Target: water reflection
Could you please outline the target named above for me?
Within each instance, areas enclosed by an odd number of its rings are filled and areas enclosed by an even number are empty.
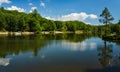
[[[67,40],[72,42],[76,42],[85,40],[87,38],[91,37],[91,35],[85,36],[87,35],[76,35],[72,34],[74,35],[68,34],[69,35],[64,34],[66,35],[39,35],[25,36],[1,36],[0,39],[0,57],[5,58],[6,56],[11,54],[11,55],[15,54],[13,55],[20,55],[18,54],[22,52],[22,53],[30,51],[33,51],[33,55],[35,56],[39,55],[38,54],[39,49],[40,49],[50,43],[50,40]]]
[[[100,64],[104,67],[106,67],[106,66],[111,64],[112,54],[113,50],[112,49],[112,45],[106,43],[108,42],[104,41],[104,46],[102,47],[98,47],[98,52],[99,50],[98,55]]]
[[[88,42],[82,41],[84,42],[80,42],[74,43],[76,42],[71,42],[63,41],[62,44],[63,48],[65,48],[69,50],[76,51],[81,51],[92,50],[96,48],[96,43],[94,42]]]
[[[3,66],[8,66],[10,63],[10,59],[8,58],[0,58],[0,65]]]
[[[43,35],[25,36],[8,36],[0,37],[0,71],[5,72],[36,72],[34,71],[41,72],[83,72],[100,72],[104,71],[105,72],[109,72],[110,69],[114,69],[111,71],[115,71],[114,68],[120,70],[119,68],[120,64],[120,49],[119,51],[120,46],[118,45],[114,42],[110,43],[106,41],[104,41],[97,37],[93,37],[90,35],[78,35],[70,34],[66,35],[62,34],[64,35]],[[12,60],[8,59],[11,58],[12,58]],[[6,67],[1,67],[1,66],[5,66]],[[3,69],[4,71],[1,70]]]
[[[38,51],[47,44],[48,41],[44,40],[38,40],[40,39],[36,37],[38,36],[6,36],[4,37],[0,37],[0,57],[4,58],[8,55],[20,55],[18,54],[27,52],[32,51],[34,56],[37,56],[38,55]]]

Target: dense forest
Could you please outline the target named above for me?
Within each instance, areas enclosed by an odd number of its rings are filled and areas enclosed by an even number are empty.
[[[105,25],[99,26],[94,26],[87,24],[83,23],[85,22],[75,21],[55,21],[46,19],[41,16],[37,11],[38,10],[34,10],[34,11],[30,13],[26,13],[15,11],[5,10],[2,6],[0,9],[0,31],[17,32],[26,32],[24,31],[33,32],[49,31],[71,31],[69,32],[81,31],[87,33],[94,33],[92,32],[97,33],[104,34],[105,28],[106,30]],[[112,23],[108,25],[109,27],[107,28],[108,32],[112,33],[117,32],[115,33],[120,33],[120,21],[116,24],[112,24]]]

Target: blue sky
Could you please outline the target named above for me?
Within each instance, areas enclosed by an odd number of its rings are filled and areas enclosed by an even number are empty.
[[[5,9],[12,10],[17,10],[21,12],[25,12],[28,13],[33,11],[31,10],[37,9],[38,11],[41,15],[41,16],[45,17],[49,19],[56,20],[60,20],[64,21],[69,20],[77,20],[82,21],[87,23],[96,24],[100,24],[98,20],[99,18],[99,16],[104,8],[105,7],[107,7],[111,13],[112,15],[115,19],[113,22],[116,23],[120,18],[120,8],[119,10],[120,4],[120,0],[0,0],[0,7],[5,7]]]

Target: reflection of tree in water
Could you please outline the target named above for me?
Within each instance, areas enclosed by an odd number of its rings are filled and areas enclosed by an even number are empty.
[[[65,34],[61,35],[63,34],[53,35],[50,34],[46,35],[41,35],[25,36],[0,36],[0,57],[4,58],[8,55],[17,55],[21,53],[21,52],[23,53],[31,51],[33,51],[33,55],[36,56],[37,56],[38,52],[42,47],[47,45],[50,41],[51,40],[67,40],[71,42],[80,42],[88,38],[89,37],[91,37],[91,35],[86,35],[82,34],[84,35],[80,34],[82,35],[69,34]]]
[[[102,47],[98,47],[98,51],[99,51],[98,55],[100,64],[104,67],[108,66],[111,62],[112,56],[112,51],[113,53],[112,46],[113,45],[107,45],[106,41],[104,41],[104,46]]]
[[[84,40],[92,37],[92,35],[90,34],[50,34],[46,35],[42,35],[42,39],[47,40],[67,40],[71,42],[80,42],[84,41]]]
[[[112,65],[115,66],[119,65],[120,67],[120,53],[118,53],[113,56]]]
[[[0,38],[0,57],[4,58],[8,55],[17,55],[21,53],[30,52],[28,51],[33,51],[33,55],[36,56],[37,56],[38,52],[41,48],[47,44],[47,41],[40,40],[36,38],[35,40],[35,38],[31,38],[31,36],[24,37],[20,36],[21,37],[15,37],[11,36],[11,37]]]
[[[117,54],[113,54],[111,64],[113,66],[120,65],[120,52],[115,53]],[[118,40],[113,40],[115,41],[112,40],[107,41],[109,42],[113,42],[117,44],[119,47],[120,45],[120,41]]]

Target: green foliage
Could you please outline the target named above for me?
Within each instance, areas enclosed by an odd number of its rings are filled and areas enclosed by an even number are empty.
[[[27,25],[26,25],[24,16],[21,16],[18,21],[18,31],[22,31],[21,32],[25,31]]]
[[[112,23],[110,22],[114,20],[114,19],[110,13],[108,9],[109,8],[104,7],[106,8],[102,11],[102,14],[100,14],[100,18],[101,17],[103,18],[99,19],[100,22],[104,24],[107,24],[105,25]]]
[[[60,29],[62,31],[67,31],[67,27],[65,22],[62,22],[62,25]]]
[[[105,37],[108,33],[109,34],[110,31],[109,28],[108,24],[110,24],[112,20],[113,22],[114,19],[110,13],[108,9],[109,8],[104,7],[106,8],[102,11],[102,14],[100,14],[101,19],[99,19],[99,22],[103,23],[103,25],[104,23],[106,27],[105,30]]]
[[[120,19],[118,23],[119,25],[120,23]]]
[[[55,21],[49,20],[48,26],[49,26],[48,30],[51,31],[52,31],[56,30],[56,26],[54,22]]]
[[[16,11],[12,11],[6,10],[2,7],[1,9],[0,7],[0,31],[7,31],[11,32],[22,31],[20,32],[27,31],[33,32],[46,31],[70,31],[74,32],[78,30],[79,31],[83,31],[85,32],[92,31],[92,29],[93,29],[91,25],[88,25],[82,22],[78,21],[55,21],[46,19],[41,17],[39,13],[38,13],[36,9],[32,11],[33,12],[27,14],[27,13],[20,12]]]
[[[115,27],[115,32],[118,34],[120,34],[120,25],[118,23]]]
[[[5,21],[5,17],[3,13],[1,11],[0,14],[0,31],[4,30],[4,28],[6,27],[5,23],[6,25]]]
[[[55,21],[57,31],[60,31],[62,27],[62,25],[63,25],[61,21]]]
[[[33,10],[32,13],[27,13],[29,14],[25,13],[16,11],[12,11],[6,10],[2,7],[1,9],[0,7],[0,31],[7,31],[11,32],[22,31],[20,32],[27,31],[33,32],[48,31],[69,31],[73,32],[77,31],[81,31],[85,33],[90,33],[101,34],[105,34],[106,32],[109,33],[114,33],[119,34],[120,32],[120,19],[119,22],[116,24],[111,24],[111,22],[113,19],[113,18],[110,13],[108,9],[106,8],[105,8],[100,16],[101,18],[102,19],[98,20],[106,25],[100,26],[96,26],[88,25],[82,22],[78,21],[55,21],[46,19],[42,17],[41,16],[37,11],[38,10]]]
[[[18,21],[17,17],[11,14],[6,17],[7,22],[6,20],[7,28],[7,30],[11,32],[13,32],[17,31],[17,24],[18,22],[17,19]]]

